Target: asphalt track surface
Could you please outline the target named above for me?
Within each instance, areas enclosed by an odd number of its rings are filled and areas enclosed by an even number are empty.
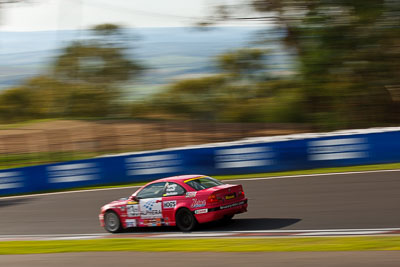
[[[400,227],[400,171],[320,175],[304,177],[269,179],[239,180],[228,182],[234,184],[241,183],[249,200],[248,213],[237,215],[230,225],[210,224],[199,227],[201,231],[235,231],[266,230],[299,230],[391,228]],[[101,206],[113,200],[128,196],[134,192],[137,188],[126,188],[124,189],[83,192],[10,198],[0,198],[0,235],[78,234],[88,234],[105,232],[98,224],[98,213]],[[178,228],[172,227],[134,229],[130,232],[176,232]]]
[[[397,251],[363,251],[359,252],[287,252],[265,253],[188,253],[159,252],[157,253],[145,252],[116,252],[82,253],[45,254],[29,255],[8,255],[0,256],[0,261],[4,266],[11,267],[19,267],[23,266],[36,267],[51,267],[90,266],[103,267],[115,266],[116,263],[121,266],[151,266],[178,267],[231,266],[254,266],[258,267],[269,266],[280,267],[284,266],[311,267],[355,266],[372,267],[398,267],[400,260],[400,253]]]

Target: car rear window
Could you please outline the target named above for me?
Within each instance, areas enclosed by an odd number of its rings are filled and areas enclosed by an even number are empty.
[[[184,182],[195,190],[197,191],[213,187],[220,185],[224,184],[223,183],[213,178],[209,177],[201,177],[197,178],[191,179],[184,181]]]

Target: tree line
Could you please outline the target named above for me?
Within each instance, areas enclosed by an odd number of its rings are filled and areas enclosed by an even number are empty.
[[[294,54],[295,60],[292,73],[288,75],[272,74],[269,56],[271,52],[260,48],[236,49],[217,56],[214,60],[217,73],[199,78],[181,80],[166,86],[165,90],[152,96],[145,100],[126,103],[121,96],[121,85],[138,77],[146,68],[139,62],[127,58],[121,28],[111,24],[100,25],[92,29],[93,36],[90,40],[75,42],[66,47],[55,61],[49,74],[33,78],[21,85],[2,92],[0,96],[0,119],[6,121],[48,117],[105,117],[116,116],[142,118],[187,119],[239,122],[285,122],[306,123],[321,129],[335,129],[395,125],[400,121],[400,2],[395,0],[303,0],[299,1],[285,0],[248,0],[243,8],[220,6],[202,25],[216,24],[232,20],[251,20],[268,21],[268,26],[285,33],[278,41]],[[270,42],[268,31],[260,32],[257,38],[259,43]]]
[[[108,116],[122,114],[120,85],[136,78],[140,75],[144,68],[141,63],[131,60],[127,55],[125,44],[124,34],[120,26],[112,24],[102,24],[91,29],[92,35],[86,40],[73,42],[63,49],[60,54],[52,63],[48,73],[29,79],[20,85],[1,92],[0,97],[0,119],[5,122],[10,122],[42,118],[63,118],[67,117],[78,118],[104,118]]]

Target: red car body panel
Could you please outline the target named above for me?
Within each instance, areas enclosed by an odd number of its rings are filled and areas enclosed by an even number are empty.
[[[178,176],[160,179],[149,183],[139,189],[128,199],[117,200],[103,206],[99,215],[100,225],[104,227],[104,216],[107,211],[114,211],[119,217],[123,228],[136,227],[163,226],[176,226],[175,214],[181,208],[185,208],[192,211],[198,223],[204,223],[218,220],[231,215],[242,213],[247,211],[247,202],[241,185],[236,185],[224,184],[209,188],[197,191],[185,182],[205,177],[204,175],[187,175],[185,176]],[[185,189],[184,195],[171,195],[165,194],[161,197],[155,198],[148,198],[136,200],[136,196],[141,190],[149,185],[161,182],[168,182],[167,191],[169,185],[177,184]],[[214,202],[209,201],[210,195],[214,195]]]

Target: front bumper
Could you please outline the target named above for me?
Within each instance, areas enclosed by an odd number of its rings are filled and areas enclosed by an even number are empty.
[[[105,226],[104,221],[104,213],[100,213],[99,216],[99,218],[100,226],[103,227]]]

